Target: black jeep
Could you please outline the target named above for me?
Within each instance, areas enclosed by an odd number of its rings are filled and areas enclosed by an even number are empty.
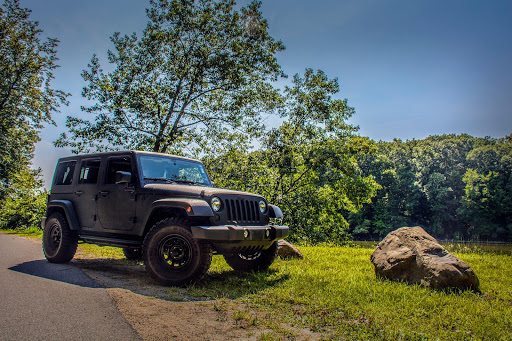
[[[288,236],[288,227],[273,224],[274,218],[282,218],[282,213],[278,207],[267,203],[262,197],[254,194],[217,188],[213,186],[202,163],[196,160],[164,154],[136,151],[123,151],[72,156],[60,159],[56,167],[45,218],[42,222],[44,254],[48,261],[58,263],[69,262],[74,256],[78,242],[122,247],[126,258],[144,260],[146,269],[153,278],[166,285],[185,285],[200,279],[208,270],[214,253],[223,255],[227,262],[233,269],[243,271],[266,270],[277,256],[277,240]]]

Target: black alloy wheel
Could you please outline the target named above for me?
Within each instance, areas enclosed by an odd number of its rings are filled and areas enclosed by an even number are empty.
[[[203,243],[193,238],[186,221],[175,218],[169,218],[156,223],[145,237],[143,247],[143,255],[146,271],[155,279],[159,282],[165,285],[176,286],[184,286],[198,281],[205,275],[209,268],[212,260],[212,249],[210,244]]]
[[[76,232],[71,230],[66,219],[62,214],[57,212],[51,215],[47,221],[43,233],[42,244],[43,248],[43,252],[47,260],[54,263],[64,263],[68,262],[73,258],[77,248],[78,242],[78,236]]]
[[[48,246],[48,251],[53,254],[56,253],[60,245],[61,241],[62,234],[60,225],[56,223],[54,223],[50,226],[49,230],[49,234],[48,239],[49,237]]]
[[[192,255],[193,251],[191,246],[187,239],[178,234],[173,234],[164,238],[160,243],[158,248],[161,262],[168,267],[170,271],[181,271],[187,268],[192,260]]]

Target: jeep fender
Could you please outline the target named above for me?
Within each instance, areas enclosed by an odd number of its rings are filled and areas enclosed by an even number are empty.
[[[47,212],[56,207],[61,208],[64,212],[67,220],[69,224],[71,230],[80,230],[80,226],[77,217],[72,203],[68,200],[53,200],[48,203]],[[48,217],[43,220],[42,225],[43,225]],[[44,226],[41,227],[44,229]]]
[[[283,214],[279,207],[275,205],[268,205],[269,209],[269,217],[272,218],[283,218]]]
[[[148,211],[151,212],[145,217],[144,221],[143,226],[147,225],[148,221],[156,210],[162,208],[175,208],[183,210],[190,217],[212,217],[214,216],[213,212],[208,203],[204,200],[197,199],[177,198],[169,198],[167,199],[161,199],[154,202],[152,204]]]

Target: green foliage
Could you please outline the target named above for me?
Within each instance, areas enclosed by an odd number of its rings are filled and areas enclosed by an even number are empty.
[[[39,139],[38,130],[42,128],[43,123],[53,123],[51,115],[56,112],[61,104],[66,104],[67,93],[51,88],[52,73],[57,67],[56,49],[58,40],[50,38],[41,40],[42,30],[38,28],[38,22],[29,20],[30,10],[19,7],[19,0],[5,0],[0,10],[0,158],[0,200],[5,196],[8,188],[12,186],[14,175],[25,171],[29,164],[34,150],[34,145]]]
[[[0,204],[1,208],[0,213],[0,229],[40,229],[41,218],[45,215],[47,194],[45,190],[41,190],[42,184],[40,170],[36,171],[30,170],[25,170],[13,176],[13,185],[7,192]]]
[[[347,124],[346,120],[354,113],[354,109],[347,105],[347,101],[333,98],[340,90],[336,79],[331,80],[321,71],[314,72],[307,68],[303,76],[294,75],[292,87],[286,87],[284,93],[284,104],[281,108],[281,116],[286,119],[281,126],[272,130],[262,141],[263,149],[249,153],[239,149],[230,149],[218,158],[206,158],[205,162],[217,186],[259,193],[283,210],[285,223],[291,227],[291,239],[314,243],[327,241],[341,243],[347,239],[348,224],[343,215],[343,211],[355,212],[375,194],[378,186],[370,176],[362,176],[357,164],[357,157],[375,151],[374,143],[368,139],[353,135],[357,128]]]
[[[257,136],[262,129],[260,113],[274,110],[281,100],[269,81],[283,75],[274,55],[285,47],[269,35],[267,22],[261,17],[260,2],[253,2],[238,11],[234,10],[235,1],[229,0],[179,1],[175,0],[150,0],[151,7],[147,9],[148,23],[140,39],[134,32],[131,36],[115,33],[111,38],[115,51],[108,51],[108,60],[115,70],[104,74],[97,57],[93,56],[88,69],[81,74],[88,85],[84,87],[82,95],[96,104],[82,109],[95,116],[94,122],[68,116],[66,125],[71,133],[69,137],[64,133],[56,142],[56,146],[71,146],[75,152],[124,148],[164,152],[192,154],[214,152],[221,143],[237,142],[250,136]]]
[[[423,140],[378,142],[378,153],[363,156],[358,161],[364,175],[373,175],[375,180],[382,186],[372,204],[349,216],[353,234],[358,238],[380,238],[392,230],[402,226],[419,225],[425,227],[428,232],[439,238],[512,240],[512,180],[512,149],[511,136],[500,139],[476,138],[464,134],[456,135],[431,136]]]

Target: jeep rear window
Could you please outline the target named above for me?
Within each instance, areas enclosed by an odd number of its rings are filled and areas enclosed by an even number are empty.
[[[195,161],[181,159],[170,157],[151,155],[139,155],[139,158],[144,179],[154,180],[155,179],[166,179],[170,181],[185,182],[191,182],[204,185],[211,185],[206,171],[202,163]]]
[[[100,160],[84,160],[86,161],[82,161],[80,172],[79,183],[88,184],[96,184],[97,182],[100,165]]]
[[[72,183],[74,170],[75,168],[76,161],[69,161],[67,162],[62,162],[58,164],[56,172],[55,181],[55,185],[69,185]]]

